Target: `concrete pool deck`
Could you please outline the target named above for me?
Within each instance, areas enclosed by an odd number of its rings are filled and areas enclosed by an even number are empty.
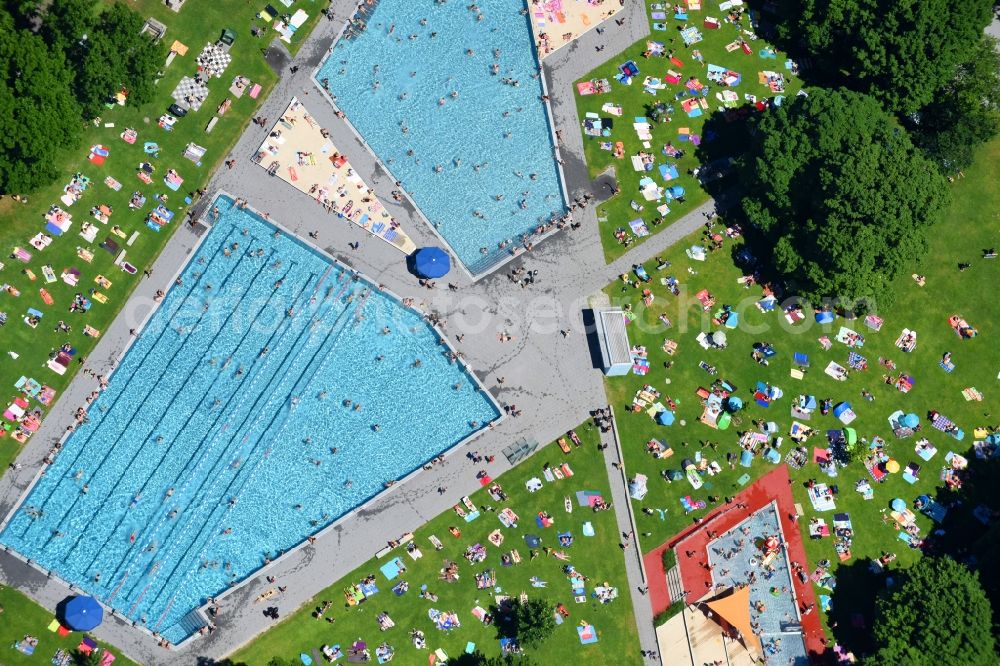
[[[417,248],[389,214],[380,200],[370,194],[369,188],[329,138],[323,136],[323,127],[317,123],[301,101],[293,97],[284,112],[269,130],[254,159],[258,165],[323,206],[327,213],[349,220],[373,235],[389,243],[407,255]]]
[[[703,205],[609,265],[605,264],[593,205],[576,214],[581,230],[558,234],[514,262],[539,271],[535,286],[524,289],[497,273],[474,283],[458,271],[449,276],[459,291],[423,289],[405,269],[400,252],[349,223],[335,218],[249,162],[269,130],[250,126],[233,151],[237,166],[217,172],[208,188],[212,192],[223,189],[250,200],[257,209],[270,212],[294,232],[403,297],[412,297],[422,310],[435,312],[448,321],[446,333],[493,395],[502,403],[523,408],[523,416],[507,419],[475,440],[475,449],[498,458],[488,469],[494,478],[511,468],[501,451],[521,437],[547,443],[587,418],[588,411],[606,404],[602,374],[595,369],[586,343],[581,310],[588,307],[588,299],[635,263],[647,260],[699,229],[713,203]],[[478,487],[477,466],[463,456],[453,456],[444,463],[401,482],[307,546],[278,560],[224,598],[216,632],[179,651],[167,651],[119,617],[106,619],[96,633],[144,664],[199,664],[225,656],[273,625],[251,602],[269,586],[264,576],[275,575],[288,591],[273,601],[284,616],[311,600],[315,594],[368,559],[392,540],[448,509]],[[588,177],[572,90],[575,80],[649,33],[642,3],[629,3],[621,15],[629,18],[623,26],[607,24],[608,50],[596,54],[597,35],[591,31],[544,61],[556,127],[563,130],[564,169],[570,193],[606,196]],[[122,314],[106,329],[86,365],[101,374],[119,359],[130,341],[129,333],[152,309],[155,290],[168,287],[205,229],[181,224],[152,267],[153,276],[140,282]],[[310,109],[359,174],[420,246],[437,240],[407,202],[391,203],[392,180],[325,100]],[[0,515],[6,515],[40,469],[41,460],[72,419],[74,410],[96,386],[95,379],[79,374],[19,457],[22,469],[9,471],[0,481]],[[311,104],[320,94],[309,78],[343,24],[339,21],[322,21],[298,53],[299,73],[283,76],[257,114],[277,118],[294,95]],[[0,578],[51,609],[68,594],[66,587],[7,553],[0,553]],[[633,541],[624,557],[642,649],[656,649],[649,602],[634,589],[645,582]],[[613,445],[605,453],[615,509],[622,531],[631,530],[624,471],[611,467],[620,460]],[[292,61],[275,45],[269,58],[286,70]],[[337,0],[332,7],[340,20],[350,15],[354,4]],[[501,344],[497,334],[505,329],[514,339]],[[348,248],[350,242],[362,243],[357,252]]]

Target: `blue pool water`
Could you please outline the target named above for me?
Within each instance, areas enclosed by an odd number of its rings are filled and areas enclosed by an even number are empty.
[[[384,164],[402,182],[418,206],[473,274],[507,252],[498,246],[505,240],[514,241],[565,208],[542,92],[533,42],[523,0],[477,0],[482,21],[466,2],[454,0],[441,4],[408,0],[379,0],[362,33],[340,39],[315,76],[320,81],[326,78],[337,103]],[[519,81],[519,86],[503,84],[504,79]],[[490,73],[495,62],[499,73]]]
[[[759,562],[760,550],[753,544],[755,539],[782,534],[777,512],[773,503],[758,511],[711,542],[709,546],[709,562],[715,566],[712,576],[715,582],[730,586],[749,583],[751,606],[762,601],[765,609],[762,613],[751,607],[751,618],[759,623],[761,644],[767,652],[769,663],[805,666],[809,664],[805,646],[799,627],[799,618],[795,598],[789,593],[771,594],[774,588],[792,590],[793,584],[789,562],[784,552],[772,562],[773,573],[767,578]],[[736,550],[736,555],[726,560],[722,554]],[[756,582],[750,582],[750,572],[757,574]],[[748,535],[743,532],[744,526],[750,529]]]
[[[175,286],[122,361],[106,391],[91,405],[89,422],[78,428],[1,535],[1,542],[176,643],[188,633],[177,621],[192,609],[261,567],[265,556],[273,558],[381,491],[385,481],[402,477],[499,416],[495,407],[461,367],[450,363],[435,331],[417,315],[289,236],[275,238],[270,224],[220,198],[222,214]]]

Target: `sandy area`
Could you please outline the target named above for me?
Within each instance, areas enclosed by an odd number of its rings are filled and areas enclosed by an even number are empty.
[[[293,97],[279,120],[274,125],[258,150],[255,160],[260,166],[315,200],[331,214],[350,221],[408,254],[416,249],[415,244],[400,228],[371,190],[354,171],[347,159],[324,134],[323,130],[297,98]]]
[[[540,59],[544,59],[548,55],[618,13],[622,8],[622,3],[618,0],[530,0],[529,8],[532,28]]]

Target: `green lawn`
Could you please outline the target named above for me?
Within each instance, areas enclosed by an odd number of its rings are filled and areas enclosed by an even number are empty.
[[[412,628],[424,631],[430,652],[441,647],[452,658],[460,656],[470,641],[485,655],[499,655],[497,628],[480,623],[470,612],[477,605],[488,610],[495,602],[493,590],[477,590],[475,575],[488,569],[495,570],[499,594],[543,599],[552,606],[563,602],[571,615],[540,648],[525,650],[539,663],[641,663],[637,636],[614,511],[593,512],[576,504],[575,491],[593,489],[609,499],[609,483],[601,455],[596,451],[597,431],[581,427],[576,430],[585,444],[565,456],[553,443],[497,479],[510,499],[498,504],[483,489],[470,497],[476,506],[511,507],[521,519],[516,528],[502,528],[495,513],[488,511],[469,524],[450,510],[415,530],[414,541],[424,556],[413,561],[401,546],[382,559],[370,561],[317,595],[312,602],[233,655],[231,661],[265,665],[273,656],[295,660],[300,652],[311,653],[325,644],[340,644],[345,651],[359,637],[373,650],[385,640],[397,650],[397,662],[408,664],[424,663],[427,653],[416,650],[409,637]],[[566,563],[540,553],[533,560],[523,538],[527,533],[542,537],[542,546],[559,550],[556,534],[569,531],[576,539],[566,551],[577,571],[586,576],[587,595],[604,582],[618,588],[620,596],[605,606],[588,595],[586,603],[575,603],[568,579],[561,569]],[[532,477],[541,478],[543,463],[557,465],[567,461],[575,475],[545,485],[539,492],[528,493],[525,482]],[[375,597],[348,609],[343,591],[373,573],[380,591]],[[393,596],[392,585],[377,568],[398,555],[408,569],[399,579],[409,582],[409,591],[402,596]],[[462,627],[448,632],[437,630],[427,616],[430,608],[457,613]],[[600,642],[582,646],[575,627],[584,619],[596,627]],[[471,564],[462,556],[466,548],[477,543],[485,544],[489,555],[483,563]],[[447,559],[458,563],[460,579],[452,584],[439,580],[439,571]],[[336,619],[334,624],[312,618],[313,610],[324,601],[332,602],[327,615]],[[500,555],[513,549],[521,553],[522,563],[508,567],[501,566]],[[544,509],[554,518],[554,526],[542,529],[535,526],[535,516]],[[506,536],[501,549],[488,544],[486,536],[497,528]],[[380,633],[376,617],[387,611],[396,627]],[[419,597],[422,584],[439,597],[436,603]],[[595,529],[595,537],[583,536],[582,525],[589,520]],[[445,546],[438,553],[427,536],[436,534]],[[546,588],[533,588],[530,579],[535,576],[548,583]],[[564,497],[573,499],[573,513],[564,512]],[[461,538],[454,538],[448,531],[454,525],[461,530]]]
[[[773,466],[755,457],[751,469],[727,467],[726,453],[738,453],[739,433],[753,429],[752,420],[776,421],[785,440],[781,454],[789,452],[790,405],[801,393],[851,402],[859,418],[852,424],[861,438],[885,437],[889,454],[904,467],[913,461],[922,465],[918,483],[909,486],[897,473],[874,487],[875,499],[866,502],[854,489],[856,481],[871,478],[860,462],[841,469],[836,479],[827,478],[813,462],[792,473],[795,499],[814,517],[802,483],[810,478],[839,485],[837,510],[850,513],[856,534],[853,544],[852,574],[868,568],[858,560],[879,556],[885,550],[897,553],[903,567],[920,556],[897,539],[897,531],[881,522],[881,513],[896,496],[910,504],[922,492],[946,502],[956,496],[940,489],[939,475],[949,450],[967,455],[973,469],[982,464],[971,455],[974,427],[998,424],[994,406],[1000,352],[995,344],[1000,308],[987,286],[1000,280],[999,261],[980,259],[982,249],[995,246],[1000,194],[1000,139],[983,148],[976,165],[954,184],[954,205],[933,234],[927,258],[911,272],[924,274],[928,283],[922,289],[908,275],[899,280],[896,303],[877,312],[886,321],[880,333],[838,317],[831,329],[814,323],[811,313],[801,325],[787,326],[781,312],[761,313],[753,304],[761,295],[761,287],[746,289],[736,282],[741,273],[730,258],[737,247],[730,241],[704,263],[688,260],[683,251],[699,238],[677,244],[666,256],[674,265],[660,272],[648,261],[655,301],[645,308],[638,290],[616,281],[606,289],[612,300],[632,304],[639,317],[629,327],[630,343],[647,347],[651,369],[648,375],[607,378],[609,399],[616,409],[629,475],[639,471],[650,476],[650,493],[638,506],[667,509],[666,520],[637,511],[638,529],[654,533],[641,544],[647,552],[706,512],[684,513],[678,499],[689,494],[695,501],[737,493],[736,478],[748,471],[755,479]],[[728,379],[748,407],[737,414],[731,429],[717,431],[697,421],[703,409],[695,390],[721,378]],[[834,340],[832,350],[823,351],[817,339],[824,334],[833,338],[845,322],[867,338],[859,352],[869,360],[870,370],[852,373],[846,382],[837,382],[822,372],[831,359],[847,367],[848,347]],[[636,391],[648,383],[677,403],[677,423],[668,427],[657,425],[647,414],[627,412]],[[680,468],[682,460],[698,453],[719,462],[724,470],[697,491],[684,479],[669,484],[660,477],[663,470]],[[703,350],[694,339],[701,330],[721,330],[707,319],[726,303],[740,312],[740,327],[728,332],[727,350]],[[896,439],[886,419],[895,409],[918,413],[925,427],[915,437]],[[879,357],[891,359],[917,382],[909,395],[883,383]],[[927,411],[936,409],[963,428],[967,436],[960,442],[928,425]],[[818,431],[805,446],[826,447],[825,431],[843,426],[832,415],[822,416],[818,411],[805,423]],[[810,562],[826,558],[837,561],[832,539],[808,540],[807,520],[802,521]],[[766,409],[755,404],[751,395],[758,380],[783,388],[784,396]],[[947,324],[952,314],[960,314],[979,330],[979,337],[961,341]],[[770,341],[778,352],[766,368],[750,357],[753,342]],[[918,345],[914,353],[906,354],[893,345],[903,327],[918,331]],[[791,379],[792,353],[807,352],[812,364],[803,380]],[[674,457],[659,460],[646,453],[646,442],[655,437],[673,447]],[[913,445],[923,435],[939,450],[929,463],[918,459]],[[705,287],[717,298],[717,305],[704,314],[694,295]],[[682,298],[671,296],[659,281],[670,274],[682,282]],[[956,370],[948,375],[937,363],[944,352],[952,351]],[[965,401],[961,391],[974,386],[985,394],[985,402]],[[974,502],[967,501],[950,518],[968,521]],[[660,349],[667,338],[678,342],[679,350],[672,358]],[[925,536],[932,528],[932,522],[922,515],[916,520]],[[675,323],[665,331],[656,318],[663,312]],[[714,378],[699,367],[700,360],[719,368]],[[973,268],[960,274],[955,265],[970,260]],[[861,398],[863,388],[873,392],[874,403]],[[852,609],[834,596],[843,614]],[[717,442],[717,450],[701,446],[701,442]],[[670,359],[675,364],[667,370],[662,364]],[[995,496],[987,500],[996,508]]]
[[[0,647],[0,663],[10,666],[31,665],[47,663],[59,649],[74,653],[84,634],[75,632],[63,637],[47,628],[54,618],[51,613],[33,602],[27,597],[12,588],[0,585]],[[26,655],[11,646],[23,639],[27,634],[39,639],[33,655]],[[99,642],[99,647],[108,649],[117,657],[115,665],[130,666],[136,664],[114,647]]]
[[[715,94],[729,89],[739,95],[739,104],[744,105],[747,93],[761,98],[774,95],[766,85],[758,83],[758,73],[767,70],[783,74],[786,80],[786,96],[797,94],[802,82],[783,67],[787,56],[777,51],[773,59],[760,57],[759,52],[769,45],[762,39],[752,40],[753,55],[747,55],[739,50],[727,52],[725,47],[741,34],[735,25],[724,23],[716,31],[702,28],[704,16],[722,16],[708,5],[704,10],[690,13],[689,25],[698,27],[705,39],[686,48],[678,31],[684,24],[671,18],[665,31],[653,31],[648,39],[640,40],[619,56],[592,71],[580,81],[608,79],[612,92],[582,96],[575,92],[581,127],[586,113],[596,113],[614,123],[609,137],[584,136],[586,159],[592,178],[613,167],[621,192],[597,209],[606,261],[610,262],[629,249],[615,238],[615,230],[623,229],[637,242],[643,241],[629,231],[628,222],[641,217],[653,235],[706,200],[709,195],[688,171],[699,166],[699,158],[737,156],[742,152],[743,122],[726,123],[718,112],[722,106]],[[669,211],[658,226],[652,222],[661,217],[656,208],[663,202],[645,201],[639,189],[639,180],[647,175],[659,185],[680,185],[686,192],[686,202],[668,202]],[[707,99],[709,108],[699,117],[689,118],[674,95],[684,89],[684,84],[692,75],[711,89]],[[706,78],[709,63],[741,73],[742,82],[734,88],[724,88]],[[655,95],[644,92],[643,82],[647,75],[662,79],[671,69],[680,75],[680,83],[666,87]],[[647,48],[647,40],[663,43],[667,52],[673,50],[684,66],[673,65],[667,57],[642,57]],[[652,125],[652,140],[649,147],[644,147],[632,125],[635,117],[646,116]],[[628,87],[614,79],[620,66],[630,60],[637,63],[640,73]],[[656,157],[656,168],[648,172],[635,172],[630,159],[642,150]],[[659,102],[673,108],[669,122],[652,122],[652,107]],[[660,164],[675,163],[680,177],[665,183],[657,171]],[[678,140],[681,127],[704,139],[699,152],[692,143]],[[613,152],[601,148],[601,142],[623,142],[624,158],[616,159]],[[667,158],[662,151],[667,142],[686,153],[678,159]],[[621,105],[624,114],[619,118],[601,110],[605,103]],[[694,50],[699,50],[704,60],[700,64],[693,57]],[[637,211],[630,205],[633,201],[642,206],[643,211]],[[710,187],[724,187],[730,184],[724,180]],[[705,131],[706,122],[712,119],[710,132]],[[749,27],[748,19],[743,19],[743,27]]]
[[[55,184],[29,194],[29,203],[22,205],[7,198],[0,202],[0,247],[4,248],[0,282],[19,290],[20,296],[0,294],[0,310],[9,316],[0,334],[5,361],[0,368],[0,385],[8,402],[16,395],[14,383],[24,375],[61,392],[79,367],[76,363],[61,377],[44,366],[49,354],[67,342],[77,349],[77,358],[86,357],[97,341],[82,334],[87,324],[102,332],[115,317],[142,276],[141,271],[152,263],[183,219],[187,208],[183,198],[205,184],[224,158],[278,78],[266,63],[260,49],[278,33],[268,29],[265,38],[255,39],[249,32],[259,6],[234,0],[185,6],[179,14],[170,10],[159,0],[143,0],[129,4],[144,16],[154,16],[168,26],[165,41],[168,46],[176,39],[190,47],[186,55],[176,57],[158,84],[157,100],[142,108],[116,106],[103,114],[100,123],[89,124],[79,150],[65,154],[61,160],[61,177]],[[181,77],[195,74],[197,55],[206,43],[215,41],[226,26],[239,34],[231,52],[232,62],[223,76],[209,82],[210,93],[201,109],[178,120],[172,133],[159,128],[157,120],[173,100],[169,96]],[[45,228],[44,216],[51,204],[58,204],[62,189],[77,172],[92,180],[83,197],[66,211],[74,216],[71,229],[41,252],[30,247],[27,241]],[[256,100],[244,94],[218,122],[210,135],[203,131],[223,100],[233,97],[228,90],[235,76],[243,75],[264,87]],[[154,194],[169,194],[167,206],[175,212],[174,222],[158,234],[144,224],[146,214],[154,208]],[[149,160],[156,166],[152,184],[146,186],[136,177],[137,164],[147,159],[142,146],[147,140],[160,144],[159,157]],[[113,265],[114,256],[98,247],[109,236],[127,251],[127,260],[140,269],[133,277]],[[74,294],[88,295],[93,289],[107,295],[107,304],[92,299],[92,307],[87,313],[69,313]],[[200,167],[183,158],[184,147],[192,141],[208,149]],[[4,470],[20,449],[9,437],[0,448],[0,469]],[[185,179],[179,191],[171,192],[163,185],[163,174],[172,167]],[[90,145],[103,144],[111,154],[100,167],[87,160]],[[98,224],[88,211],[102,203],[115,209],[107,225]],[[83,223],[89,221],[99,226],[96,242],[88,243],[79,235]],[[31,307],[45,314],[37,328],[31,328],[22,321]],[[127,203],[135,190],[147,195],[147,203],[139,210],[130,210]],[[79,283],[73,287],[58,278],[66,268],[80,271]],[[28,249],[34,255],[27,264],[11,257],[14,246]],[[131,146],[118,137],[127,128],[138,130],[138,140]],[[289,11],[301,6],[312,14],[319,14],[314,2],[299,0]],[[95,256],[90,264],[77,256],[77,247],[89,248]],[[103,183],[111,175],[124,185],[118,193]],[[303,41],[314,21],[300,28],[292,45]],[[94,282],[97,275],[104,275],[114,284],[103,289]],[[44,305],[39,289],[45,288],[55,301],[51,306]],[[50,265],[57,281],[47,284],[42,270]],[[54,330],[61,319],[73,328],[68,334]],[[141,234],[131,247],[124,243],[135,230]],[[119,226],[125,237],[112,236],[111,227]],[[14,352],[20,357],[13,361],[5,352]]]

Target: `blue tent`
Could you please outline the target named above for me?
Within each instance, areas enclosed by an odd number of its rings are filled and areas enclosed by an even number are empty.
[[[815,319],[817,323],[824,324],[832,323],[834,320],[834,314],[829,311],[820,311],[815,313]]]
[[[668,426],[674,423],[675,419],[674,413],[668,410],[664,410],[657,413],[656,420],[660,425]]]
[[[903,499],[899,498],[894,498],[891,503],[891,507],[894,511],[901,512],[907,508],[906,503]]]
[[[815,396],[811,395],[803,395],[799,397],[798,403],[800,409],[809,410],[815,410],[817,407],[817,401]]]
[[[744,449],[740,455],[740,464],[744,467],[750,467],[753,459],[753,455],[749,450]]]
[[[450,271],[450,259],[447,253],[439,247],[426,247],[417,250],[413,256],[413,269],[423,277],[431,279],[443,277]]]
[[[851,405],[846,402],[842,402],[834,407],[833,412],[834,417],[838,418],[847,411],[851,410]]]
[[[909,428],[915,428],[919,423],[919,417],[913,413],[909,413],[902,418],[902,424]]]
[[[88,596],[76,596],[69,600],[65,606],[63,621],[68,628],[74,631],[90,631],[100,625],[103,619],[103,609],[94,597]]]

